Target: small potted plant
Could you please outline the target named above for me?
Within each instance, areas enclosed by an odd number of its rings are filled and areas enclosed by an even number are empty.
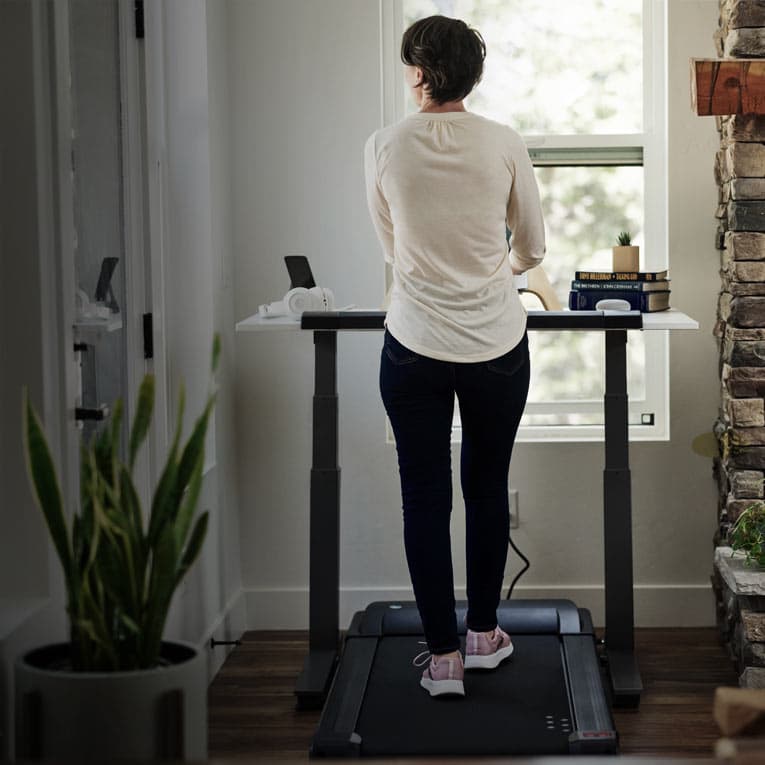
[[[743,511],[728,532],[728,540],[734,553],[739,552],[744,554],[746,566],[754,566],[765,567],[765,503],[759,502],[750,506]]]
[[[637,272],[639,269],[639,247],[631,244],[631,235],[627,231],[622,231],[617,238],[617,246],[612,247],[613,257],[613,272]]]
[[[132,477],[136,457],[153,419],[154,377],[148,374],[141,384],[125,462],[119,454],[123,405],[118,401],[108,424],[81,452],[80,506],[68,522],[53,461],[38,417],[25,394],[24,411],[25,450],[30,478],[63,570],[70,641],[31,650],[15,662],[16,759],[47,758],[77,762],[150,761],[161,759],[207,759],[206,656],[188,644],[162,641],[166,617],[177,586],[200,552],[207,530],[208,512],[194,518],[203,478],[205,436],[216,395],[212,389],[186,443],[181,445],[184,396],[181,388],[177,428],[146,519]],[[220,345],[217,335],[213,343],[212,374],[217,368]]]

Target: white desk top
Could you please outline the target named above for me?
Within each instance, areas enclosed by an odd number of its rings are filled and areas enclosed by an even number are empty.
[[[643,330],[695,330],[699,328],[698,322],[675,308],[664,311],[642,314]],[[236,332],[252,332],[296,330],[300,330],[300,317],[290,317],[265,318],[256,314],[236,323]],[[605,315],[619,315],[619,311],[607,311]],[[367,311],[371,310],[376,311],[380,309],[362,309]]]
[[[295,317],[287,317],[265,318],[257,314],[255,314],[237,323],[235,328],[237,332],[256,332],[280,330],[296,330],[300,329],[300,319]]]
[[[647,330],[695,330],[699,329],[699,323],[695,320],[678,310],[671,308],[665,311],[654,312],[642,314],[643,328]]]

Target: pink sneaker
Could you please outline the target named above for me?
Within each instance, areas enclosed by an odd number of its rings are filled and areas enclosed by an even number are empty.
[[[466,639],[466,653],[464,665],[466,669],[492,669],[497,667],[500,663],[511,655],[513,651],[513,646],[510,638],[500,627],[496,627],[493,632],[488,635],[483,632],[475,632],[468,629]]]
[[[452,657],[446,657],[430,656],[430,662],[423,672],[420,685],[428,691],[431,696],[437,696],[447,694],[465,696],[463,680],[464,676],[464,668],[462,655],[458,653],[456,658]],[[422,666],[430,654],[426,651],[416,657],[413,662],[414,666]]]

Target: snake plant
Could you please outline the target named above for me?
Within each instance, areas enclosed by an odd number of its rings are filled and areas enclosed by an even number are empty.
[[[39,418],[24,392],[24,437],[28,471],[65,577],[70,634],[71,667],[76,671],[123,671],[154,667],[161,663],[160,652],[162,636],[173,593],[199,553],[207,531],[208,511],[194,518],[203,478],[205,436],[215,400],[214,385],[187,441],[180,445],[185,395],[181,386],[177,424],[167,458],[154,492],[149,517],[145,519],[133,478],[134,463],[152,421],[155,383],[153,375],[146,375],[142,381],[129,437],[127,462],[118,454],[124,406],[118,400],[102,432],[81,448],[80,507],[68,521],[54,464]],[[220,339],[216,336],[213,343],[212,364],[213,381],[220,353]]]

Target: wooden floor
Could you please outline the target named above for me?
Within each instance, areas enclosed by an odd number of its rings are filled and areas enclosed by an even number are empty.
[[[616,711],[614,717],[620,736],[620,750],[623,755],[674,757],[711,757],[718,734],[712,715],[714,689],[721,685],[737,685],[737,677],[714,628],[704,629],[642,629],[636,631],[636,650],[645,688],[639,711]],[[210,688],[209,699],[209,758],[243,758],[265,760],[308,757],[308,746],[318,720],[319,712],[296,712],[293,689],[307,646],[306,632],[249,632],[244,635],[242,644],[233,651]]]

